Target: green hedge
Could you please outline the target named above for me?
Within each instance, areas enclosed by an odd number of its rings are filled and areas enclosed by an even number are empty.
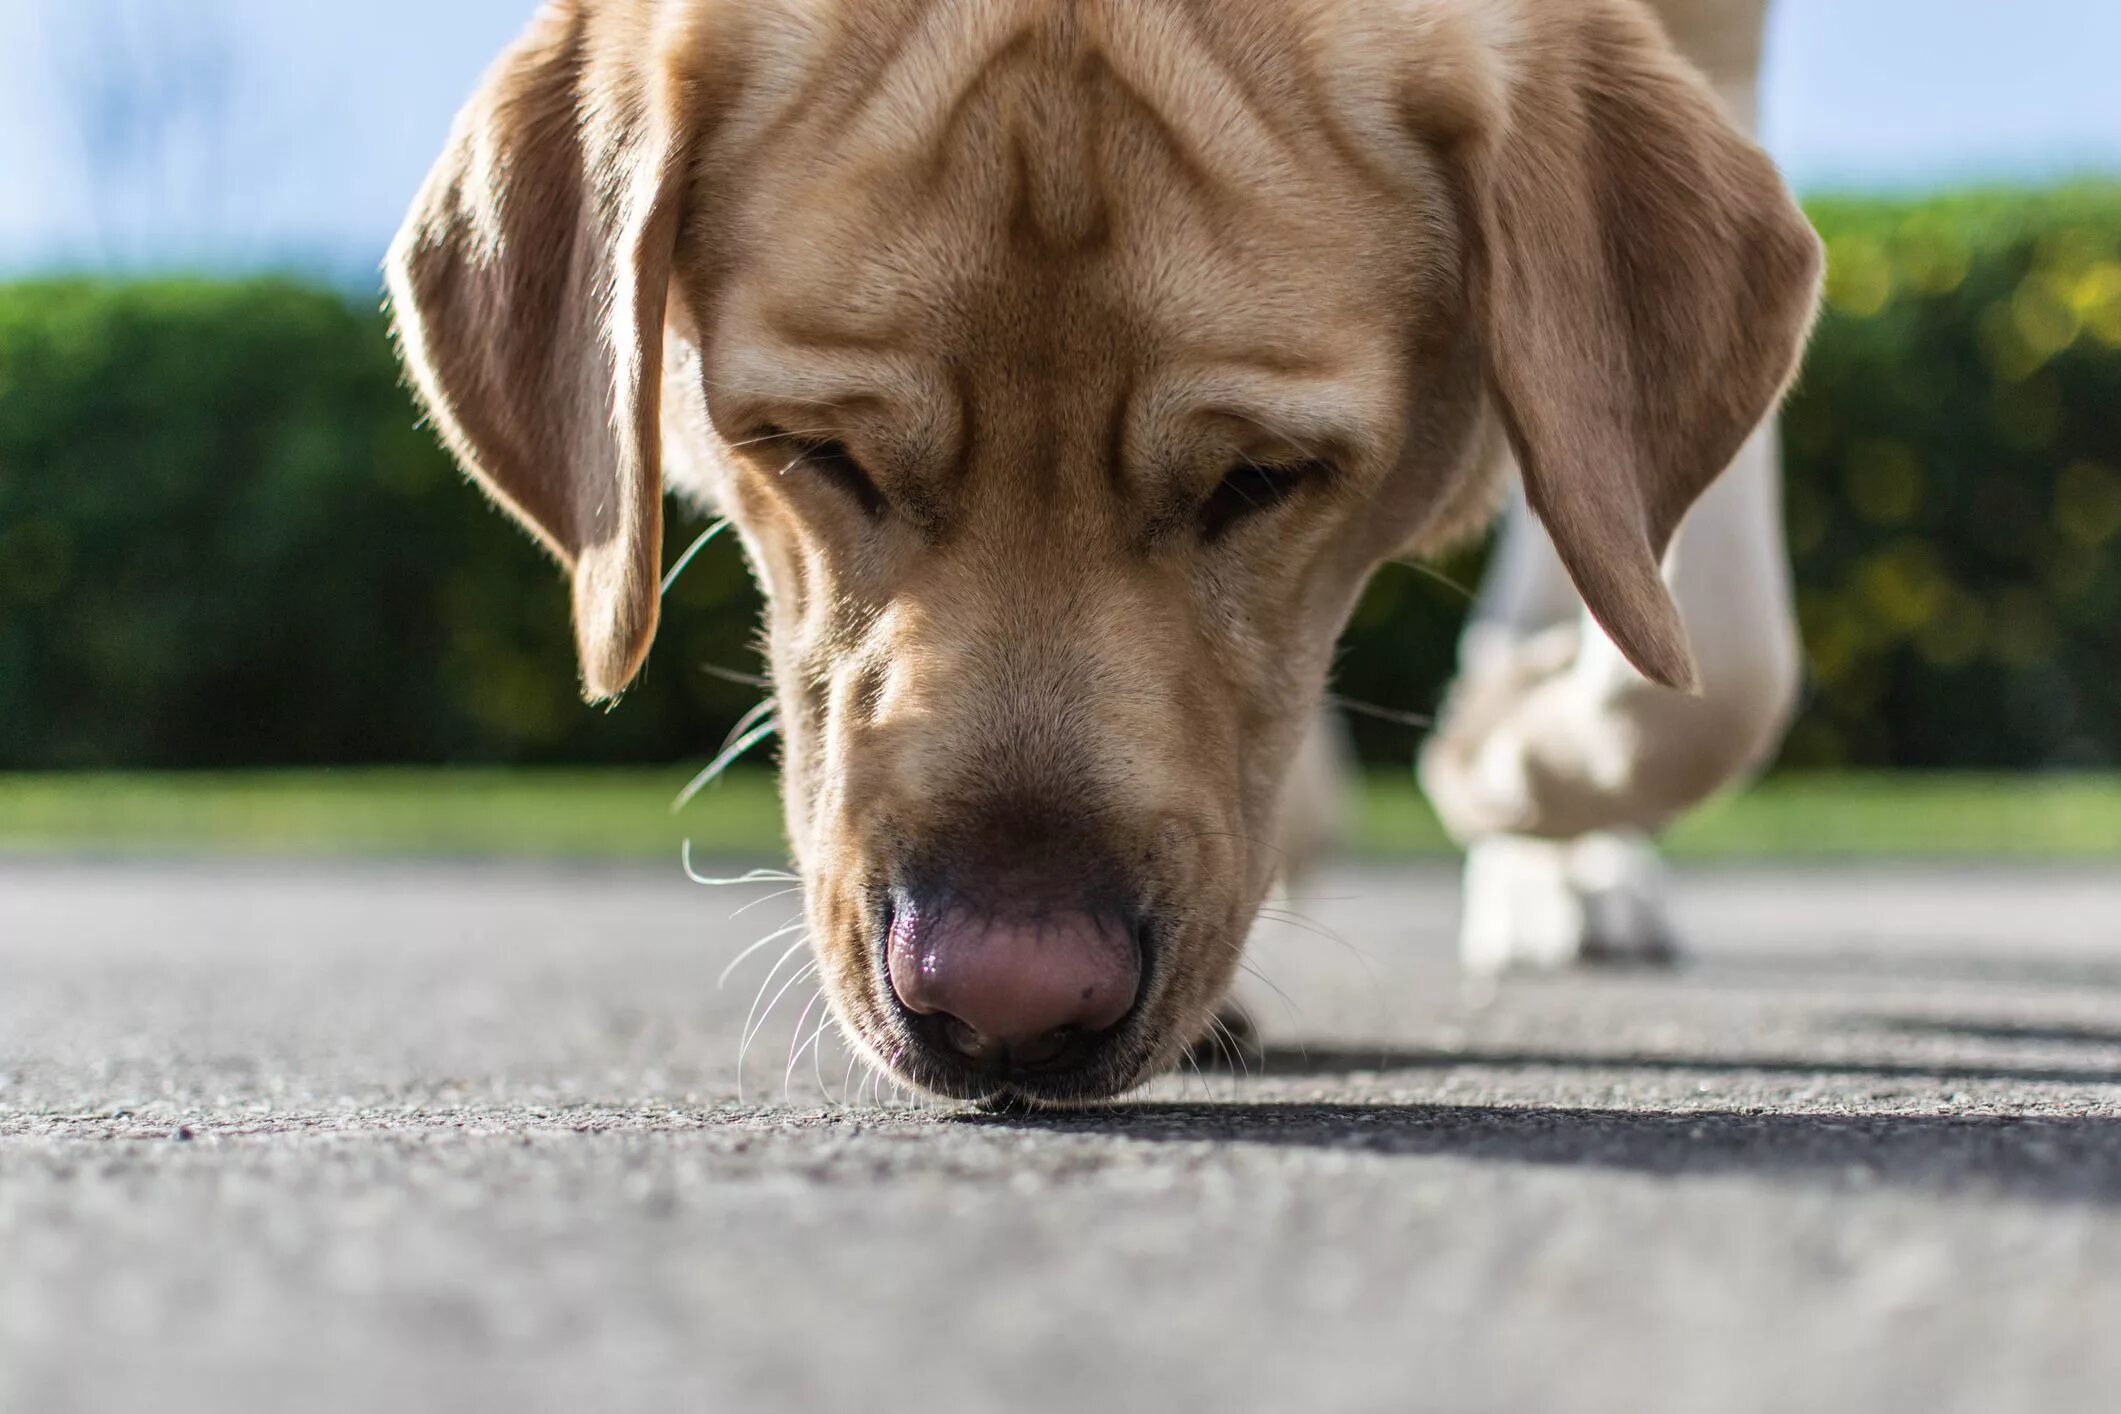
[[[749,664],[756,612],[748,577],[732,553],[702,556],[675,592],[665,639],[643,688],[610,714],[583,707],[575,693],[565,589],[551,563],[464,484],[409,405],[380,317],[329,292],[271,282],[39,283],[0,291],[0,768],[665,759],[690,752],[746,706],[745,690],[703,675],[691,664]]]
[[[278,281],[45,282],[0,288],[0,768],[165,767],[451,761],[636,762],[700,754],[755,700],[756,692],[702,669],[755,670],[756,596],[732,542],[715,544],[679,580],[647,678],[613,713],[575,700],[563,587],[551,565],[468,489],[411,414],[379,316],[327,292]],[[1801,766],[2091,766],[2121,761],[2121,189],[2095,188],[1899,203],[1822,200],[1813,209],[1834,255],[1829,310],[1788,419],[1791,528],[1816,684],[1787,756]],[[1434,571],[1387,569],[1357,616],[1340,674],[1346,696],[1415,713],[1433,705],[1445,678],[1476,557]],[[1410,730],[1367,718],[1355,724],[1367,756],[1402,763],[1414,746]],[[671,555],[700,527],[674,521]]]
[[[1831,253],[1828,310],[1786,422],[1790,481],[1787,509],[1816,692],[1785,756],[1797,765],[2099,766],[2121,761],[2121,189],[2100,186],[2038,195],[1988,193],[1904,204],[1822,200],[1812,210]]]

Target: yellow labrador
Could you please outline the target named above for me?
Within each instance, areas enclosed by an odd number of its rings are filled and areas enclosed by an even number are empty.
[[[1208,1025],[1277,868],[1277,815],[1292,757],[1320,707],[1336,635],[1376,566],[1476,530],[1499,504],[1504,443],[1581,596],[1628,661],[1658,684],[1689,685],[1695,668],[1658,564],[1682,517],[1779,399],[1814,311],[1820,251],[1770,161],[1734,126],[1637,0],[556,0],[496,66],[464,114],[391,253],[389,279],[408,366],[455,454],[570,569],[585,688],[611,697],[637,673],[655,634],[665,478],[732,516],[769,600],[767,644],[783,722],[786,813],[828,1001],[852,1041],[909,1084],[984,1101],[1068,1102],[1118,1094],[1172,1063]]]

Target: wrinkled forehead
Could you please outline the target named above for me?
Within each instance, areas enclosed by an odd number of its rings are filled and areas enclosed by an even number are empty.
[[[805,370],[807,396],[831,397],[833,380],[910,379],[937,362],[1035,377],[1149,363],[1168,374],[1314,381],[1375,379],[1438,266],[1448,220],[1423,221],[1418,162],[1407,151],[1380,149],[1360,110],[1321,82],[1315,41],[1291,18],[1301,5],[1233,28],[1226,11],[1169,0],[907,4],[836,7],[850,22],[792,25],[777,37],[788,70],[758,114],[751,169],[729,236],[741,247],[722,317],[745,331],[737,379]]]

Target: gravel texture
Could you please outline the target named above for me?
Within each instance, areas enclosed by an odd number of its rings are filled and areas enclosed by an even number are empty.
[[[1682,886],[1693,961],[1678,973],[1573,975],[1469,988],[1451,966],[1454,881],[1435,868],[1343,869],[1314,882],[1260,941],[1251,998],[1269,1047],[1255,1074],[1189,1073],[1106,1112],[995,1118],[874,1095],[829,1038],[788,1062],[808,983],[780,996],[737,1083],[739,1036],[779,942],[715,987],[725,963],[794,914],[774,885],[704,891],[669,870],[446,866],[282,867],[0,863],[0,1411],[1066,1410],[2111,1411],[2121,1407],[2121,869],[1768,868],[1691,874]]]

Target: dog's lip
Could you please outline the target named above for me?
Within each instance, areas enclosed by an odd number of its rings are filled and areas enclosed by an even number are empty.
[[[1066,1071],[1044,1078],[1035,1072],[993,1075],[939,1058],[898,1021],[899,1001],[888,972],[888,948],[869,947],[871,1002],[888,1070],[920,1087],[985,1108],[1021,1106],[1048,1108],[1110,1101],[1141,1083],[1157,1045],[1147,1033],[1147,1014],[1160,999],[1163,946],[1152,921],[1143,923],[1139,986],[1133,1005],[1111,1029],[1104,1054],[1111,1058],[1087,1071]],[[879,931],[868,936],[889,938],[899,918],[896,892],[886,889],[876,892]],[[1048,1083],[1094,1078],[1104,1082],[1094,1089]]]
[[[941,1067],[926,1065],[911,1068],[906,1078],[926,1089],[988,1111],[1067,1109],[1111,1103],[1144,1081],[1147,1056],[1152,1052],[1145,1048],[1141,1056],[1119,1065],[1101,1064],[1092,1073],[1068,1072],[1054,1077],[1058,1084],[1042,1084],[1037,1078],[1018,1075],[1003,1077],[984,1076],[966,1067],[939,1074]]]

